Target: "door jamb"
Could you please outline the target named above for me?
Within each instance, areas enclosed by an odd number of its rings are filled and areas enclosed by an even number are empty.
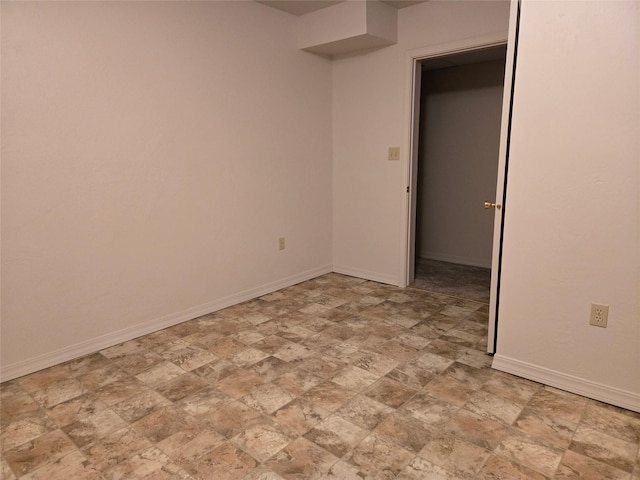
[[[401,241],[399,286],[405,287],[409,284],[411,275],[415,268],[409,263],[415,261],[415,244],[415,217],[416,213],[418,150],[416,118],[416,112],[419,107],[421,86],[417,81],[421,76],[418,70],[421,60],[488,48],[507,44],[507,56],[505,64],[505,76],[502,119],[496,195],[496,202],[499,198],[504,205],[505,179],[507,165],[506,140],[507,133],[505,127],[508,116],[505,111],[506,102],[511,99],[512,80],[509,69],[514,64],[509,55],[513,55],[513,46],[508,44],[508,39],[512,37],[512,24],[510,20],[509,31],[481,37],[476,37],[452,43],[433,46],[408,51],[405,55],[405,100],[404,151],[408,153],[403,158],[402,190],[408,195],[402,203],[401,222]],[[490,295],[487,352],[493,354],[496,348],[497,314],[500,253],[503,226],[504,208],[495,214]]]
[[[407,153],[402,157],[402,191],[407,195],[402,203],[401,222],[401,242],[399,286],[403,288],[409,284],[411,240],[410,230],[414,214],[412,210],[412,204],[416,195],[414,182],[416,178],[418,151],[414,136],[416,107],[420,99],[420,86],[416,84],[416,70],[421,60],[440,57],[498,46],[507,44],[508,31],[483,36],[470,38],[454,42],[408,50],[405,54],[405,97],[403,137],[403,151]]]

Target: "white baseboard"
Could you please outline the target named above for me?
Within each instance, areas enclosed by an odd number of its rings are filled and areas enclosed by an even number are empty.
[[[399,280],[397,276],[390,275],[373,272],[353,267],[342,265],[337,265],[333,264],[333,272],[346,275],[392,285],[397,286],[399,285]]]
[[[556,371],[496,354],[493,359],[492,368],[544,384],[633,411],[640,412],[640,394],[620,389]]]
[[[177,312],[152,320],[135,325],[32,358],[11,364],[0,366],[0,383],[50,367],[139,337],[222,309],[275,291],[319,276],[333,271],[331,265],[326,265],[287,277],[253,288],[187,309],[181,312]]]
[[[451,255],[442,253],[432,252],[422,252],[419,258],[427,260],[433,260],[440,261],[457,264],[480,267],[485,268],[491,268],[491,259],[488,260],[461,256]]]

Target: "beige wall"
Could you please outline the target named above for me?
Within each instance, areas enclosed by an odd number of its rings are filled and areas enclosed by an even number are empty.
[[[403,150],[400,162],[387,162],[387,147],[403,145],[407,51],[505,31],[509,5],[505,2],[432,2],[399,10],[399,45],[331,61],[296,50],[295,17],[252,2],[2,2],[2,372],[15,373],[184,319],[330,269],[399,284],[401,230],[407,157]],[[639,304],[639,141],[638,2],[525,2],[508,195],[497,366],[532,377],[542,372],[577,389],[592,385],[591,396],[615,395],[632,407],[640,395]],[[590,302],[611,304],[608,329],[587,326]],[[285,252],[276,250],[279,236],[288,238]]]
[[[254,2],[2,2],[2,377],[45,365],[227,305],[331,269],[331,62],[296,48],[295,17]],[[280,236],[286,237],[286,250],[277,251]]]
[[[461,1],[457,2],[427,2],[399,10],[398,44],[365,54],[334,59],[333,66],[333,261],[335,270],[393,284],[400,284],[401,244],[406,233],[401,228],[406,209],[406,181],[402,169],[408,152],[401,152],[402,162],[387,161],[387,147],[404,145],[403,131],[410,113],[404,110],[405,100],[407,51],[502,32],[506,33],[508,26],[509,3],[504,1],[492,2]]]
[[[503,266],[496,367],[640,411],[640,175],[640,2],[541,2],[525,0],[522,9],[515,89],[505,224]],[[589,326],[590,303],[610,304],[608,328]]]

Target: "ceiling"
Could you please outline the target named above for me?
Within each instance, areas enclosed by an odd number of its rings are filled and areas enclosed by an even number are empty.
[[[473,50],[455,54],[450,54],[432,58],[425,59],[420,62],[423,71],[440,69],[476,63],[486,62],[494,60],[504,60],[506,57],[506,45],[500,45],[492,47],[475,49]]]
[[[289,13],[298,16],[340,3],[346,0],[254,0],[258,2]],[[428,0],[382,0],[382,2],[399,9],[427,1]]]

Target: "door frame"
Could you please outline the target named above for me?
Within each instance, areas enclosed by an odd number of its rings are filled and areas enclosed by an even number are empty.
[[[402,188],[406,193],[406,198],[402,203],[401,222],[400,287],[406,287],[414,277],[417,182],[419,121],[419,115],[421,80],[421,61],[494,47],[507,45],[504,86],[496,195],[496,203],[504,204],[505,185],[507,157],[507,131],[509,119],[512,81],[513,47],[507,40],[511,37],[512,21],[508,31],[410,50],[405,53],[405,119],[403,141],[403,150],[408,153],[403,157],[402,174]],[[488,339],[487,352],[495,353],[495,331],[496,333],[500,253],[504,208],[495,211],[493,240]]]

